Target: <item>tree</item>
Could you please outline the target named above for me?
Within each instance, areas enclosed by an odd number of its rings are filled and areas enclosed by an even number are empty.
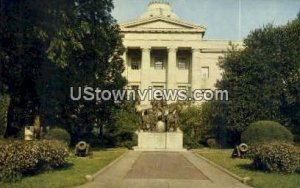
[[[189,148],[196,148],[200,146],[200,144],[206,144],[206,141],[211,138],[217,138],[219,141],[219,136],[217,132],[217,124],[213,121],[212,120],[212,116],[214,116],[213,107],[212,103],[210,103],[206,102],[201,105],[196,105],[190,106],[183,110],[179,115],[179,119],[181,127],[180,128],[184,133],[184,144]]]
[[[267,119],[277,121],[295,131],[299,125],[300,113],[299,105],[300,87],[300,56],[299,52],[300,46],[300,20],[294,20],[286,25],[277,27],[270,25],[265,26],[261,29],[257,29],[250,34],[244,41],[245,48],[242,50],[238,50],[233,47],[228,53],[220,62],[220,66],[225,71],[221,80],[217,83],[217,87],[221,89],[227,89],[229,93],[230,97],[229,101],[225,103],[227,110],[227,127],[234,137],[234,142],[239,142],[239,136],[250,123],[258,120]]]
[[[33,117],[40,113],[39,110],[40,103],[37,88],[41,79],[41,68],[43,65],[48,63],[45,51],[49,37],[47,33],[51,32],[51,24],[44,24],[51,21],[51,14],[48,13],[53,5],[52,2],[50,3],[33,0],[15,0],[17,1],[1,0],[1,7],[0,44],[0,59],[1,63],[0,70],[1,74],[0,81],[1,93],[8,93],[11,98],[8,110],[6,137],[16,135],[25,124],[29,124],[33,121]]]
[[[3,0],[1,4],[0,57],[1,62],[0,67],[1,76],[0,81],[1,93],[8,93],[11,98],[8,113],[8,124],[6,136],[15,136],[27,124],[32,124],[34,119],[38,114],[41,118],[42,125],[60,125],[65,127],[71,134],[74,141],[88,136],[94,127],[100,126],[111,118],[111,108],[116,105],[113,100],[107,101],[70,101],[70,87],[83,87],[88,86],[101,89],[121,89],[127,83],[121,74],[124,69],[122,60],[120,56],[123,52],[123,48],[118,25],[111,15],[113,5],[112,0],[56,0],[47,2],[35,0],[19,0],[15,1]]]
[[[0,138],[3,138],[6,131],[7,125],[7,112],[10,99],[8,95],[1,95],[0,93]]]
[[[136,102],[134,101],[123,101],[123,102],[117,105],[113,111],[112,116],[111,124],[106,126],[106,131],[104,135],[103,134],[103,139],[105,139],[105,143],[109,146],[114,146],[132,148],[132,147],[137,145],[137,136],[135,133],[138,129],[141,123],[141,120],[139,115],[135,108],[136,106]]]
[[[85,1],[76,1],[75,14],[68,19],[72,20],[69,28],[67,28],[62,32],[65,38],[59,45],[54,44],[50,45],[50,49],[49,53],[55,62],[62,65],[63,80],[64,86],[63,93],[64,99],[61,104],[62,109],[59,117],[64,127],[71,133],[73,142],[89,137],[94,128],[102,128],[104,124],[109,124],[112,117],[112,111],[116,103],[112,99],[108,101],[83,101],[85,100],[73,101],[70,98],[70,87],[83,87],[88,86],[95,89],[106,90],[117,90],[121,89],[125,86],[126,81],[122,74],[124,70],[123,63],[121,56],[124,51],[118,25],[111,15],[113,5],[111,0],[102,1],[98,0],[87,0]],[[65,56],[59,55],[65,53],[56,53],[60,50],[67,53]]]

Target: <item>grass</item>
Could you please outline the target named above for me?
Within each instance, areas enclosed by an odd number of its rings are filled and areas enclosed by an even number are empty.
[[[7,142],[5,140],[0,138],[0,144],[3,144]]]
[[[275,173],[267,173],[256,170],[252,168],[251,164],[251,160],[247,159],[232,159],[231,157],[232,149],[202,149],[193,151],[223,167],[232,172],[242,177],[250,177],[251,179],[249,182],[250,185],[259,188],[296,188],[300,187],[300,172],[288,175],[281,174]]]
[[[74,156],[69,157],[68,162],[66,166],[60,169],[53,170],[28,177],[24,177],[21,181],[14,183],[8,183],[0,185],[1,188],[65,188],[77,186],[83,184],[88,181],[85,178],[86,175],[95,173],[123,154],[126,152],[126,149],[108,149],[104,150],[99,150],[93,151],[93,158],[86,157],[88,158],[78,158]]]

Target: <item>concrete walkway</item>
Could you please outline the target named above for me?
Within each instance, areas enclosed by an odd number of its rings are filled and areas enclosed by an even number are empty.
[[[232,177],[190,152],[142,152],[130,151],[123,157],[111,166],[98,175],[95,180],[79,187],[82,188],[197,188],[201,187],[206,188],[244,188],[248,187]]]

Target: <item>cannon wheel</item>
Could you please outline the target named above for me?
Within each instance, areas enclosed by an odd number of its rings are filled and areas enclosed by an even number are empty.
[[[77,144],[77,148],[80,150],[85,150],[87,146],[87,143],[83,141],[81,141]]]
[[[238,147],[241,152],[247,152],[249,150],[249,146],[247,144],[243,143],[238,146]]]

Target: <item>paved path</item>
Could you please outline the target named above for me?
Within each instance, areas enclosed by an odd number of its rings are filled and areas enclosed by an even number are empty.
[[[211,165],[202,159],[189,152],[142,152],[130,151],[118,161],[98,175],[95,180],[79,187],[82,188],[198,188],[202,187],[205,188],[244,188],[248,187],[217,168]]]

